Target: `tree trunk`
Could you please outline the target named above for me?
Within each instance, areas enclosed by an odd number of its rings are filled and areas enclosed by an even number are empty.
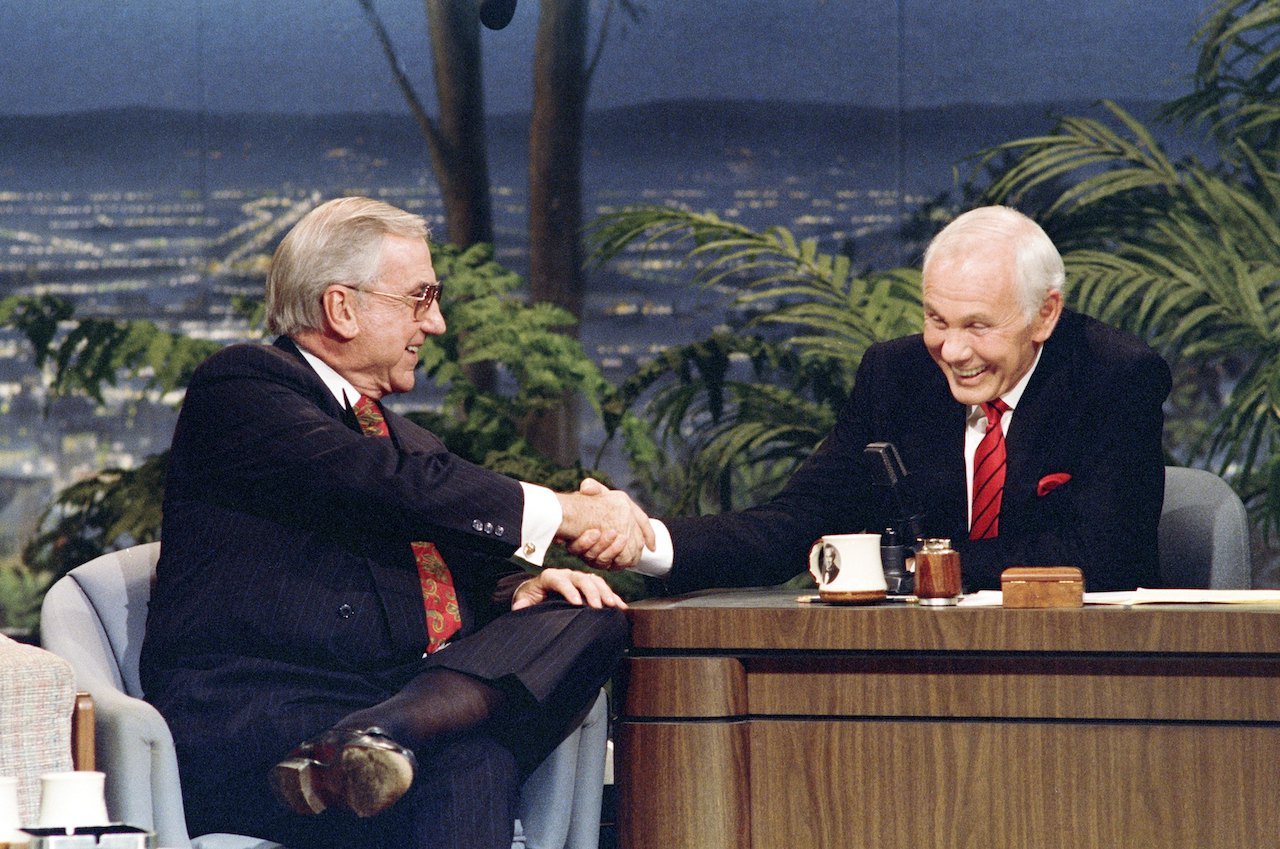
[[[588,81],[585,59],[589,17],[588,0],[542,0],[534,57],[534,92],[530,131],[529,176],[529,270],[532,299],[561,306],[581,320],[584,296],[580,233],[582,225],[582,197],[581,174],[583,134]],[[577,416],[569,399],[560,409],[531,423],[530,437],[560,463],[572,463],[578,459]]]
[[[430,150],[434,170],[440,185],[445,215],[445,228],[449,243],[462,247],[481,242],[493,243],[494,235],[487,158],[486,126],[483,96],[478,7],[477,3],[452,0],[425,0],[439,110],[438,131]]]
[[[432,45],[433,69],[440,114],[435,132],[427,134],[433,167],[441,191],[447,240],[458,247],[495,242],[490,187],[487,163],[487,141],[483,93],[478,4],[453,0],[426,0],[429,37]],[[464,374],[482,391],[491,391],[497,386],[497,369],[491,361],[463,365]]]

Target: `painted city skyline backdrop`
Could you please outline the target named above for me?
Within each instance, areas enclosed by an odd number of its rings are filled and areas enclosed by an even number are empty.
[[[233,301],[262,293],[261,262],[290,224],[321,198],[356,193],[381,197],[425,216],[443,237],[443,206],[426,149],[357,0],[65,0],[55,3],[0,0],[6,40],[0,55],[0,295],[53,295],[72,300],[79,316],[152,320],[168,331],[225,342],[257,336]],[[954,184],[953,164],[985,147],[1048,130],[1055,115],[1078,114],[1100,98],[1116,99],[1147,121],[1157,104],[1187,92],[1197,53],[1190,42],[1208,0],[1075,0],[637,0],[646,14],[610,36],[590,92],[583,171],[585,219],[631,202],[681,204],[755,227],[779,225],[876,268],[917,261],[897,236],[903,219]],[[7,329],[0,334],[0,553],[17,551],[58,489],[106,467],[131,468],[171,440],[176,399],[141,396],[132,382],[108,388],[104,411],[82,398],[52,399],[24,341]],[[676,256],[657,254],[590,269],[580,339],[610,379],[621,379],[671,345],[697,341],[726,320],[724,294],[691,286]],[[527,264],[526,121],[538,0],[520,0],[514,21],[502,31],[482,31],[497,257],[517,272]],[[423,0],[374,0],[422,97],[433,95]],[[583,433],[584,456],[595,453],[600,433]],[[404,400],[411,408],[430,400],[417,390]],[[597,27],[603,0],[592,0]]]

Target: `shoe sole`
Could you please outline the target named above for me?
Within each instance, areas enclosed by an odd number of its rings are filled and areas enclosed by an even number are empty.
[[[399,752],[388,749],[351,745],[343,748],[336,766],[325,767],[308,757],[293,757],[279,763],[271,771],[271,783],[275,793],[294,813],[305,816],[315,816],[330,807],[348,810],[361,817],[370,817],[382,812],[400,799],[413,783],[414,767],[410,760]]]
[[[318,792],[317,783],[318,764],[309,758],[291,758],[276,764],[271,773],[271,784],[276,794],[291,810],[300,815],[317,815],[326,809],[327,805]]]
[[[374,816],[397,802],[408,790],[412,783],[414,771],[412,764],[405,756],[393,750],[352,745],[344,748],[341,755],[341,781],[345,807],[361,817]]]

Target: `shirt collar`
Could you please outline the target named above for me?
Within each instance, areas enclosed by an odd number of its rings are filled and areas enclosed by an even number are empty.
[[[1035,359],[1031,367],[1015,385],[1012,389],[999,397],[1004,401],[1011,411],[1015,410],[1037,366],[1044,349],[1042,344],[1037,351]],[[966,421],[971,423],[980,420],[986,420],[986,415],[982,410],[981,405],[972,405],[968,407]]]
[[[326,385],[340,405],[346,408],[353,408],[361,393],[346,379],[325,362],[305,349],[294,340],[295,344],[303,357]]]

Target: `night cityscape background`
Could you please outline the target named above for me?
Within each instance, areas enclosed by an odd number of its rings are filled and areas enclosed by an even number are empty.
[[[381,197],[443,226],[442,205],[423,143],[356,1],[143,0],[110,4],[0,2],[8,42],[0,62],[0,295],[54,293],[72,299],[79,315],[149,319],[189,335],[229,342],[257,334],[232,307],[234,297],[260,293],[261,277],[247,271],[317,199],[354,193]],[[1145,121],[1162,101],[1184,92],[1196,56],[1190,40],[1206,3],[1166,0],[1155,15],[1148,4],[1119,0],[1086,2],[921,0],[864,3],[857,0],[645,0],[641,18],[610,34],[591,93],[584,171],[586,219],[629,203],[677,203],[756,226],[780,225],[877,266],[914,262],[897,241],[897,227],[918,206],[954,185],[956,163],[986,146],[1048,130],[1055,115],[1097,112],[1096,99],[1113,98]],[[79,398],[51,401],[20,337],[5,331],[0,342],[0,554],[13,553],[55,491],[89,472],[109,466],[129,467],[168,444],[178,398],[141,397],[133,386],[116,387],[102,410]],[[723,298],[665,275],[661,251],[592,271],[581,335],[588,351],[612,377],[627,374],[664,346],[698,339],[723,320]],[[525,266],[527,116],[532,42],[539,4],[523,0],[510,27],[483,35],[498,260],[518,271]],[[433,91],[421,1],[384,0],[376,4],[421,92]]]

